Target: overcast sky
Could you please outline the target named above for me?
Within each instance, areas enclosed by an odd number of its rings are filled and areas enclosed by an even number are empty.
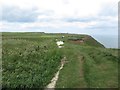
[[[118,1],[120,0],[1,0],[0,3],[0,12],[2,9],[2,14],[0,14],[2,18],[0,18],[0,23],[1,31],[19,32],[50,32],[77,33],[93,34],[98,35],[96,34],[112,35],[116,35],[118,31]]]

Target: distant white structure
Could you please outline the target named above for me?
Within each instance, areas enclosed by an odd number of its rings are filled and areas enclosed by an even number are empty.
[[[59,48],[65,47],[64,46],[63,47],[64,43],[63,41],[57,41],[56,43],[58,47]]]
[[[56,42],[58,46],[63,45],[65,43],[62,41],[58,41]]]
[[[64,36],[61,37],[64,38]]]
[[[63,48],[65,46],[58,46],[58,48]]]

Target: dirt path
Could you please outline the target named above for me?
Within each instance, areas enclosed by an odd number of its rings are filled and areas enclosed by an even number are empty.
[[[80,57],[78,57],[80,64],[80,77],[83,77],[84,76],[83,67],[83,58],[85,57],[82,56]]]
[[[82,56],[78,57],[78,58],[80,65],[80,87],[82,88],[86,87],[86,83],[84,79],[84,71],[83,67],[84,61],[84,56]]]
[[[65,56],[61,61],[61,65],[59,69],[55,75],[52,79],[50,83],[47,85],[45,90],[49,90],[47,89],[52,88],[52,90],[54,90],[54,89],[56,85],[56,83],[59,77],[60,70],[62,70],[64,66],[66,58]]]

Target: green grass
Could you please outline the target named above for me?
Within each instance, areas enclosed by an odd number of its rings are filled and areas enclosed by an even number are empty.
[[[59,88],[79,88],[80,86],[82,87],[86,87],[86,83],[83,78],[84,77],[80,77],[80,76],[82,72],[80,72],[80,68],[82,68],[82,66],[80,60],[82,56],[82,55],[79,54],[76,47],[68,46],[70,44],[65,45],[64,53],[65,51],[64,55],[65,55],[67,59],[67,63],[65,65],[63,69],[60,73],[60,78],[58,80],[56,87]]]
[[[56,85],[56,88],[113,88],[118,87],[118,60],[120,59],[118,56],[118,50],[116,49],[108,49],[91,37],[87,35],[65,34],[33,33],[2,33],[3,38],[2,47],[2,66],[3,70],[2,75],[3,75],[2,79],[2,83],[3,87],[11,88],[20,87],[26,88],[27,87],[31,88],[38,87],[45,87],[50,81],[53,77],[54,75],[57,71],[61,63],[62,62],[60,62],[63,57],[66,57],[66,62],[63,69],[60,72],[59,78]],[[80,38],[85,38],[84,43],[82,44],[78,44],[71,42],[70,43],[70,39],[82,39]],[[56,44],[56,39],[61,40],[65,42],[64,48],[59,49]],[[61,38],[64,34],[65,38]]]
[[[66,47],[67,47],[68,47],[69,51],[66,50],[66,48],[65,49],[67,54],[66,54],[68,61],[69,61],[61,72],[60,75],[59,79],[57,83],[57,88],[63,87],[68,88],[74,88],[78,87],[83,88],[116,88],[118,87],[118,61],[119,59],[117,54],[118,50],[111,50],[100,47],[99,48],[88,46],[84,46],[71,44],[70,46],[69,42]],[[83,69],[84,76],[81,78],[83,78],[81,82],[80,73],[80,64],[79,59],[77,59],[78,56],[82,56],[81,55],[84,57]],[[72,54],[68,54],[71,52],[72,50]]]
[[[14,88],[19,87],[24,88],[22,87],[28,88],[26,87],[32,88],[37,87],[43,87],[47,85],[50,81],[52,78],[54,74],[58,69],[59,64],[60,66],[60,61],[62,58],[62,54],[60,50],[59,50],[55,44],[55,42],[53,43],[52,41],[54,40],[50,39],[50,40],[48,39],[40,38],[40,40],[37,38],[33,40],[22,38],[23,37],[19,38],[14,36],[15,38],[16,39],[11,39],[11,38],[3,40],[3,55],[2,60],[3,60],[2,64],[3,70],[3,84],[2,82],[3,87]],[[45,43],[48,42],[49,44]],[[32,39],[32,36],[31,37]]]

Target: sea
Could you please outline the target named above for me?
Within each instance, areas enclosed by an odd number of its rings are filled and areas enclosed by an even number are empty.
[[[92,35],[92,37],[102,44],[107,48],[114,48],[118,49],[118,46],[120,49],[118,42],[119,39],[120,41],[120,37],[118,40],[118,35]]]

